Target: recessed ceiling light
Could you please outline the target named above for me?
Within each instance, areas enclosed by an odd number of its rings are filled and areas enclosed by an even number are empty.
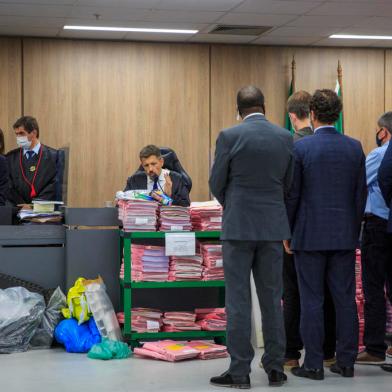
[[[328,38],[339,39],[358,39],[377,40],[392,40],[392,36],[372,35],[349,35],[339,34],[335,34],[333,35],[332,35]]]
[[[198,33],[198,30],[173,29],[148,28],[139,28],[117,27],[113,27],[91,26],[81,26],[67,25],[62,29],[67,30],[79,30],[98,31],[102,31],[125,32],[133,32],[154,33],[158,33],[179,34],[194,34]]]

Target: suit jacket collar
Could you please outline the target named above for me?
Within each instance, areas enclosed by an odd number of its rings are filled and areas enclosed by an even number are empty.
[[[324,127],[319,127],[319,128],[315,130],[315,135],[330,134],[340,134],[334,126],[322,126]]]
[[[266,120],[265,116],[261,114],[256,114],[254,115],[253,115],[243,120],[243,122],[249,122],[253,121]]]

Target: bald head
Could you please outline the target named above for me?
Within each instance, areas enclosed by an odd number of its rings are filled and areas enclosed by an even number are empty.
[[[259,112],[265,113],[264,96],[260,89],[254,86],[247,86],[240,89],[237,94],[237,106],[240,114],[243,119],[247,115],[252,113]]]

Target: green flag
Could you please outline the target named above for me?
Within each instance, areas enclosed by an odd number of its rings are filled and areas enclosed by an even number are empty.
[[[343,123],[343,111],[341,111],[339,117],[339,118],[335,124],[335,127],[339,133],[344,134]],[[336,82],[335,92],[341,99],[341,87],[338,80]]]
[[[285,124],[285,128],[289,130],[291,134],[294,134],[294,127],[293,129],[290,119],[288,111],[286,114]],[[290,84],[289,90],[288,93],[288,98],[294,93],[293,88],[293,79]]]

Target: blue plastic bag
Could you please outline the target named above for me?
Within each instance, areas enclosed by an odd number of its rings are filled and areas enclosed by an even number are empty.
[[[86,353],[96,344],[101,342],[101,337],[95,323],[94,319],[90,317],[89,321],[79,326],[77,320],[72,318],[61,321],[56,328],[54,335],[57,342],[64,345],[67,352],[74,353]]]

